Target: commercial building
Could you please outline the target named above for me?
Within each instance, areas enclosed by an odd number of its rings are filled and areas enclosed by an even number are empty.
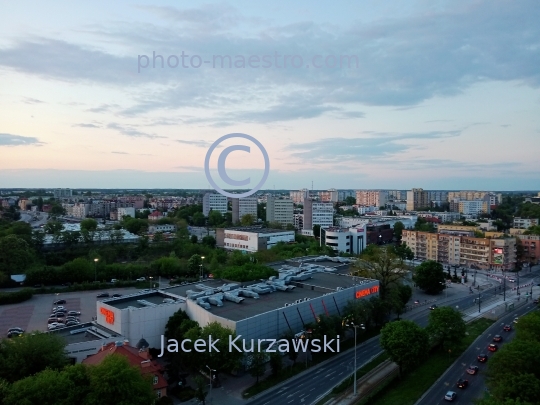
[[[448,231],[448,233],[433,233],[404,230],[402,236],[402,241],[411,248],[417,259],[424,260],[435,260],[445,264],[458,265],[483,269],[491,268],[509,270],[514,269],[516,262],[516,238],[479,238],[461,234],[464,231]]]
[[[123,217],[126,216],[130,216],[131,218],[135,218],[135,208],[133,207],[125,207],[123,208],[118,208],[117,211],[117,219],[118,221],[122,221]]]
[[[216,229],[216,246],[231,250],[238,250],[248,252],[255,252],[269,249],[280,242],[290,243],[295,241],[295,232],[291,230],[283,230],[255,227],[234,227],[236,228]]]
[[[253,222],[256,222],[258,218],[257,210],[258,198],[250,195],[249,197],[239,198],[232,198],[232,220],[233,224],[240,222],[242,218],[246,215],[251,215]]]
[[[385,205],[388,199],[388,192],[380,190],[357,190],[356,193],[356,204],[362,206],[374,206],[378,208]]]
[[[337,253],[359,254],[367,247],[367,239],[366,228],[361,226],[349,228],[331,227],[322,231],[321,236],[323,238],[325,245],[330,247]]]
[[[163,224],[161,225],[150,225],[148,228],[148,233],[152,234],[160,232],[163,233],[167,233],[176,232],[176,226],[172,224]]]
[[[57,188],[59,189],[53,189],[53,194],[55,199],[70,198],[72,197],[72,190],[68,188],[64,189]]]
[[[203,198],[203,213],[206,217],[212,211],[217,211],[223,214],[227,213],[228,209],[228,202],[227,197],[217,193],[206,193]]]
[[[279,198],[270,195],[267,197],[266,214],[266,221],[271,222],[279,223],[283,226],[295,224],[294,215],[294,205],[293,200],[289,199]]]
[[[378,226],[379,225],[389,225],[389,227],[393,228],[396,222],[400,222],[404,224],[405,229],[409,229],[414,228],[417,221],[417,216],[365,216],[363,217],[341,217],[339,220],[339,225],[344,228],[348,228],[355,227],[359,225],[365,226],[368,225]]]
[[[445,212],[417,211],[416,214],[418,217],[422,217],[426,218],[429,217],[433,217],[437,218],[442,222],[450,222],[460,220],[461,216],[459,212]]]
[[[379,245],[391,243],[393,240],[394,233],[393,232],[393,228],[391,228],[389,224],[368,224],[366,226],[367,244],[377,244]]]
[[[515,217],[513,220],[513,228],[522,229],[527,229],[531,227],[532,226],[537,226],[538,224],[538,219],[536,218],[523,218]]]
[[[407,207],[406,205],[408,211],[415,211],[421,208],[428,207],[430,205],[427,191],[425,191],[421,188],[414,188],[407,192]]]
[[[304,208],[303,229],[306,230],[312,230],[314,225],[318,225],[322,228],[328,228],[333,226],[333,215],[334,211],[333,204],[331,203],[316,202],[310,199],[305,199],[303,204]]]
[[[290,191],[290,197],[292,201],[296,204],[301,204],[303,203],[305,199],[309,198],[309,193],[308,189],[305,188],[298,191]]]

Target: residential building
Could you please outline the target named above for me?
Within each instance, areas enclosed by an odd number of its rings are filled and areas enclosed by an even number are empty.
[[[491,219],[484,219],[486,220],[478,221],[477,222],[479,226],[480,230],[485,231],[495,231],[497,230],[497,226],[495,225],[495,221]]]
[[[328,228],[321,233],[324,240],[325,245],[330,247],[337,253],[359,254],[366,248],[367,242],[366,228],[361,226],[357,227],[348,228],[332,227]]]
[[[117,211],[117,220],[121,222],[124,216],[129,216],[133,218],[135,218],[135,208],[133,207],[125,207],[123,208],[118,208]]]
[[[159,233],[157,232],[165,233],[169,233],[176,232],[176,226],[173,224],[163,224],[159,225],[155,224],[153,225],[149,225],[148,229],[148,233],[150,234]]]
[[[492,211],[488,201],[483,200],[460,200],[459,203],[459,212],[464,215],[469,215],[474,217],[486,212],[488,214]]]
[[[363,217],[343,217],[339,218],[339,225],[343,228],[350,228],[355,227],[359,225],[365,226],[366,225],[389,225],[393,229],[396,222],[402,222],[406,229],[414,228],[417,220],[417,216],[365,216]]]
[[[523,247],[524,251],[523,256],[523,262],[528,263],[531,265],[540,264],[540,236],[536,235],[520,235],[519,238]]]
[[[290,191],[290,197],[296,205],[297,204],[301,204],[303,203],[305,199],[309,198],[309,193],[308,189],[305,188],[298,191]]]
[[[356,204],[362,206],[375,206],[378,208],[382,206],[385,206],[388,199],[388,192],[381,190],[357,190],[356,193]]]
[[[513,228],[523,229],[527,229],[531,227],[532,226],[537,226],[538,224],[538,219],[536,218],[523,218],[515,217],[513,220]]]
[[[417,211],[416,214],[419,217],[427,218],[428,217],[433,217],[437,218],[442,222],[450,222],[458,220],[462,217],[461,216],[458,212],[449,212],[421,211]]]
[[[226,196],[216,193],[206,193],[203,198],[203,215],[208,216],[211,210],[217,211],[223,214],[227,213],[228,209],[228,201]]]
[[[531,197],[525,198],[524,202],[528,202],[534,204],[540,204],[540,196],[538,197]]]
[[[131,206],[137,210],[138,209],[142,209],[144,206],[145,197],[143,196],[120,196],[118,197],[117,198],[117,202],[120,207],[122,203],[123,204],[131,204],[128,206]]]
[[[299,230],[303,230],[304,216],[303,214],[295,214],[293,215],[294,225],[295,229]]]
[[[18,201],[18,205],[20,209],[20,210],[25,211],[29,209],[30,201],[26,198],[20,198]]]
[[[72,197],[72,190],[68,188],[64,189],[62,189],[58,188],[60,189],[55,189],[53,190],[53,194],[55,199],[70,198]]]
[[[414,188],[407,192],[407,211],[415,211],[421,208],[428,207],[429,205],[428,193],[421,188]]]
[[[148,215],[148,220],[151,221],[157,221],[165,217],[163,215],[160,211],[156,210],[154,211]]]
[[[284,226],[292,224],[293,225],[295,224],[294,213],[294,204],[292,199],[278,198],[274,196],[269,195],[267,198],[266,213],[266,221],[271,222],[279,223]]]
[[[248,196],[250,197],[238,198],[232,198],[232,220],[233,224],[240,222],[243,217],[248,214],[252,216],[253,222],[256,222],[258,218],[257,209],[258,199],[254,196]]]
[[[442,224],[438,226],[438,232],[443,233],[461,232],[465,232],[469,234],[474,234],[474,232],[479,230],[479,226],[472,226],[458,225],[446,224]]]
[[[361,215],[365,215],[365,214],[374,212],[380,208],[377,206],[358,206],[357,210],[360,216]]]
[[[338,191],[335,189],[330,189],[326,191],[322,191],[318,192],[319,200],[322,202],[330,202],[335,203],[339,201]]]
[[[89,356],[82,361],[82,364],[91,366],[101,364],[108,356],[115,355],[124,357],[132,367],[136,367],[143,376],[151,376],[152,386],[157,398],[159,398],[167,396],[167,382],[163,375],[163,367],[151,358],[149,351],[148,343],[143,338],[136,347],[130,347],[128,340],[113,342],[101,347],[103,348],[97,353]]]
[[[339,190],[338,193],[338,201],[345,201],[347,197],[351,197],[356,198],[356,191],[352,190]]]
[[[71,215],[74,217],[83,219],[87,217],[90,209],[90,204],[88,203],[79,202],[72,205],[71,210]]]
[[[216,241],[217,246],[230,250],[238,250],[248,252],[255,252],[269,249],[274,246],[279,242],[283,242],[290,243],[295,241],[295,231],[291,230],[274,229],[257,227],[235,227],[225,229],[221,228],[216,230]]]
[[[303,205],[304,209],[303,228],[305,230],[312,230],[314,225],[320,225],[321,228],[328,228],[333,226],[333,215],[334,211],[332,203],[317,202],[310,199],[305,199]]]
[[[428,196],[427,194],[428,201],[433,202],[447,202],[448,200],[448,192],[446,191],[427,191]]]

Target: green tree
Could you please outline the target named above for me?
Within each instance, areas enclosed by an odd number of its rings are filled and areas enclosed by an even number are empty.
[[[429,316],[428,325],[426,329],[432,342],[436,345],[440,346],[444,351],[456,345],[458,345],[465,336],[466,332],[466,325],[460,312],[450,307],[440,307],[430,312]]]
[[[276,351],[276,352],[270,354],[269,358],[271,371],[273,376],[278,376],[283,368],[283,364],[282,357],[281,353]]]
[[[206,388],[207,384],[203,377],[199,375],[197,375],[194,380],[196,385],[196,399],[202,402],[202,405],[205,405],[206,398],[207,394],[207,392]]]
[[[202,212],[195,212],[192,217],[192,221],[191,221],[194,226],[204,226],[206,222],[206,219]]]
[[[345,198],[345,204],[348,205],[352,205],[356,204],[356,199],[354,197],[350,196],[349,196]]]
[[[62,338],[57,335],[37,332],[34,334],[26,334],[20,338],[0,341],[0,377],[10,382],[16,381],[35,374],[48,368],[54,370],[58,370],[64,367],[67,363],[67,358],[64,351],[65,343]]]
[[[428,347],[429,341],[426,331],[413,322],[408,320],[402,320],[400,321],[392,322],[385,325],[381,330],[380,340],[381,346],[388,354],[391,360],[395,362],[399,367],[400,376],[402,376],[404,370],[409,370],[415,365],[419,363],[426,355],[426,347]]]
[[[80,224],[80,229],[82,230],[84,229],[90,232],[94,232],[96,231],[98,226],[98,222],[95,219],[89,218],[82,220]]]
[[[196,244],[198,243],[198,239],[197,235],[191,235],[190,240],[191,243]]]
[[[321,233],[321,226],[316,224],[317,225],[313,225],[313,234],[316,238],[320,237]]]
[[[422,263],[414,269],[414,274],[415,273],[413,278],[417,286],[429,294],[437,294],[444,290],[445,284],[444,285],[445,278],[444,269],[441,263],[429,260]]]
[[[401,243],[401,244],[394,246],[394,250],[395,254],[403,260],[410,260],[414,259],[414,254],[412,250],[405,244],[407,243]]]
[[[540,342],[540,311],[534,311],[521,317],[518,324],[516,324],[517,338],[522,341],[535,341]]]
[[[256,383],[259,384],[259,378],[263,376],[265,373],[267,357],[266,352],[262,351],[255,350],[254,352],[250,353],[247,357],[247,362],[250,373],[253,377],[256,377]]]
[[[207,235],[202,238],[202,244],[211,248],[215,248],[216,244],[216,240],[213,236]]]
[[[394,236],[398,242],[401,242],[402,234],[402,233],[405,228],[404,224],[400,221],[397,221],[394,225],[393,229],[394,231]]]
[[[63,229],[63,225],[61,222],[54,220],[49,220],[45,225],[43,229],[45,233],[53,235],[56,234],[60,233]]]
[[[391,307],[398,317],[398,321],[400,316],[404,312],[406,305],[411,298],[413,293],[412,288],[407,285],[398,284],[391,289],[390,298],[391,296]]]
[[[0,238],[0,272],[5,273],[7,276],[24,272],[29,265],[33,262],[34,256],[29,244],[23,239],[15,235],[10,235]]]
[[[241,217],[240,222],[242,226],[248,226],[252,225],[255,221],[253,215],[249,214],[245,214],[245,215]]]
[[[208,224],[213,227],[216,227],[222,224],[224,221],[223,215],[218,211],[213,210],[209,212],[208,219]]]

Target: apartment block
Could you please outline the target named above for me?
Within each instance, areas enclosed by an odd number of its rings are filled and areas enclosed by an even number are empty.
[[[67,198],[71,198],[72,196],[72,190],[68,188],[64,189],[57,188],[59,189],[53,189],[53,194],[55,199]]]
[[[227,213],[228,209],[228,202],[227,197],[217,193],[206,193],[203,198],[203,215],[207,216],[211,210],[219,212],[223,214]]]
[[[305,199],[309,198],[309,193],[308,189],[305,188],[298,191],[290,191],[290,197],[292,201],[296,204],[301,204],[303,203]]]
[[[540,236],[536,235],[520,235],[519,238],[524,249],[523,261],[531,264],[532,265],[540,263]]]
[[[135,208],[133,207],[122,207],[117,209],[117,219],[118,221],[122,221],[123,217],[128,216],[135,218]]]
[[[538,224],[538,219],[534,218],[523,218],[516,217],[513,221],[513,228],[522,229],[527,229],[532,226],[537,226]]]
[[[295,225],[294,214],[294,206],[292,199],[277,198],[269,195],[267,198],[266,213],[266,220],[269,222],[276,222],[281,224],[284,226],[291,224]]]
[[[430,204],[428,197],[428,193],[421,188],[414,188],[407,192],[407,207],[406,205],[408,211],[415,211],[421,208],[428,207]]]
[[[344,200],[348,197],[352,197],[355,198],[356,194],[357,193],[353,190],[339,190],[338,193],[338,201],[346,201]]]
[[[431,202],[431,201],[442,202],[447,202],[448,200],[448,192],[446,191],[427,191],[428,195],[427,199]]]
[[[374,206],[378,207],[385,206],[388,199],[388,192],[380,190],[357,190],[356,193],[356,204],[363,206]]]
[[[303,229],[306,230],[312,230],[314,225],[319,225],[323,228],[328,228],[333,226],[333,215],[334,211],[332,203],[317,202],[310,199],[305,199],[303,204],[304,208]]]
[[[21,210],[25,211],[28,209],[28,205],[30,205],[30,201],[26,198],[20,198],[18,201],[18,205],[20,209]]]
[[[258,217],[257,212],[257,207],[258,201],[257,197],[249,196],[250,197],[238,198],[232,198],[232,219],[233,223],[237,223],[246,215],[250,214],[256,223]]]
[[[463,200],[459,202],[459,212],[464,215],[478,216],[483,213],[489,214],[491,212],[491,208],[488,201],[482,200]]]
[[[458,191],[448,192],[448,200],[458,199],[461,200],[483,200],[485,197],[490,205],[499,205],[502,201],[502,193],[496,193],[485,191],[478,191],[466,190],[464,191]]]
[[[335,203],[339,201],[338,195],[338,191],[335,189],[330,189],[326,191],[322,191],[318,192],[319,200],[323,202],[330,202]]]
[[[294,222],[294,225],[295,229],[300,230],[304,229],[303,228],[304,219],[304,215],[302,214],[294,214],[293,218]]]

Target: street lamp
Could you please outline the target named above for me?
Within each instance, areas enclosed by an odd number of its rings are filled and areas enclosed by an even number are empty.
[[[94,258],[95,270],[95,281],[97,281],[97,263],[99,260],[98,258]]]
[[[208,368],[209,372],[210,389],[210,393],[209,397],[211,395],[212,387],[213,384],[212,383],[213,374],[212,373],[217,371],[213,369],[212,369],[207,365],[205,366]]]
[[[203,268],[202,259],[203,261],[205,257],[203,256],[201,256],[200,272],[200,280],[204,279],[203,278]]]
[[[151,290],[152,288],[152,281],[153,277],[151,276],[149,276],[150,288]]]
[[[365,328],[364,324],[356,325],[352,322],[346,324],[346,326],[351,327],[353,327],[355,332],[355,346],[354,367],[354,378],[353,382],[354,396],[356,396],[357,392],[356,385],[357,379],[356,381],[357,365],[357,346],[356,348],[357,342],[357,328],[359,327],[364,330],[365,330]]]

